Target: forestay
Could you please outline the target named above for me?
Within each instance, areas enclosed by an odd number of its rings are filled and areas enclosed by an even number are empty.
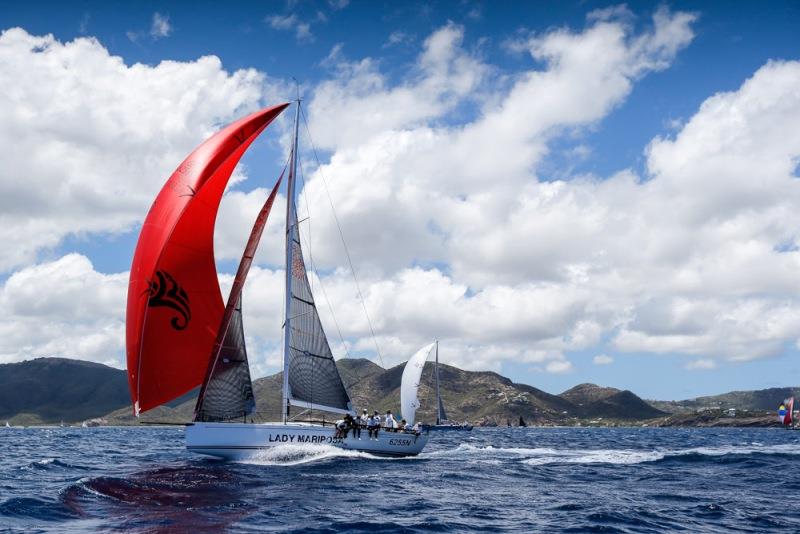
[[[418,397],[418,391],[424,366],[436,343],[431,343],[421,349],[409,359],[404,369],[401,381],[401,414],[408,424],[414,424],[416,412],[420,405]]]

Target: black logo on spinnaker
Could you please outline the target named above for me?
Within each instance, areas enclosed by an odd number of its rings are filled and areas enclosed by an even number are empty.
[[[153,307],[168,307],[179,313],[179,316],[173,317],[170,322],[173,328],[177,330],[182,330],[187,327],[191,318],[191,313],[188,294],[176,281],[170,274],[165,271],[156,271],[155,275],[155,279],[150,281],[148,291],[149,295],[148,306]]]

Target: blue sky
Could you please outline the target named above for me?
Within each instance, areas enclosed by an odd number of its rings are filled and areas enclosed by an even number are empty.
[[[123,367],[124,286],[140,221],[160,185],[184,155],[214,129],[252,109],[293,97],[293,77],[301,81],[311,130],[375,320],[385,364],[399,363],[434,336],[442,339],[442,356],[463,367],[494,370],[554,393],[584,381],[625,388],[651,398],[674,398],[800,383],[798,349],[797,216],[791,211],[800,146],[796,119],[799,6],[795,3],[545,3],[299,1],[262,3],[7,3],[0,15],[0,29],[22,28],[0,39],[0,62],[16,89],[1,99],[7,167],[0,175],[9,237],[0,236],[6,255],[0,263],[5,330],[0,362],[50,355],[75,356]],[[302,198],[311,215],[310,243],[351,354],[376,357],[341,254],[318,169],[308,151],[303,160],[309,187]],[[239,180],[223,203],[217,240],[220,271],[231,273],[254,211],[285,160],[286,121],[273,127],[247,154]],[[250,283],[250,344],[257,375],[275,371],[278,359],[280,241],[273,227]]]

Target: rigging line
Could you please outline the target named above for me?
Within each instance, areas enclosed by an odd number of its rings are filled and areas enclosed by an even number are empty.
[[[304,195],[304,199],[306,204],[307,214],[307,218],[309,221],[309,234],[307,239],[310,263],[311,263],[312,270],[316,275],[328,308],[334,322],[339,337],[347,357],[351,358],[347,345],[345,341],[338,321],[335,314],[330,300],[328,296],[321,276],[314,265],[311,253],[310,228],[310,211],[309,209],[307,195]],[[305,191],[307,186],[301,164],[300,169],[300,176],[303,183],[303,188]],[[298,234],[301,235],[298,227]]]
[[[305,114],[301,107],[301,114],[306,131],[309,139],[309,143],[312,149],[326,193],[346,255],[352,276],[354,280],[358,295],[368,323],[374,345],[382,367],[386,368],[377,341],[372,323],[367,310],[367,309],[351,258],[332,199],[322,168],[316,148],[313,142]]]

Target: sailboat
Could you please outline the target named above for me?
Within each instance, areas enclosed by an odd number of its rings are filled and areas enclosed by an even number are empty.
[[[225,127],[196,148],[171,175],[156,198],[142,226],[131,269],[126,318],[126,341],[129,385],[135,415],[160,406],[200,386],[193,421],[185,430],[187,450],[224,459],[242,459],[279,445],[294,444],[327,445],[382,455],[407,456],[419,454],[429,439],[427,433],[379,432],[377,439],[340,438],[334,427],[294,420],[312,410],[338,414],[354,414],[352,403],[340,376],[318,314],[303,258],[295,200],[300,103],[297,99],[286,188],[285,302],[281,420],[274,423],[254,423],[255,401],[246,350],[242,313],[242,289],[285,170],[279,177],[254,223],[227,300],[223,303],[213,252],[213,234],[219,203],[232,172],[249,145],[291,104],[287,103],[260,110]],[[292,407],[304,410],[292,416]]]
[[[783,401],[778,410],[778,419],[781,424],[786,428],[791,428],[793,420],[792,421],[793,409],[794,397],[789,397]]]
[[[459,423],[449,421],[446,414],[440,391],[440,383],[438,353],[438,340],[422,348],[409,359],[405,366],[401,380],[401,414],[408,424],[414,424],[417,410],[421,404],[418,398],[418,391],[424,366],[433,351],[435,355],[434,365],[436,400],[436,423],[432,425],[424,425],[425,429],[442,431],[451,430],[471,431],[474,427],[467,422]]]

